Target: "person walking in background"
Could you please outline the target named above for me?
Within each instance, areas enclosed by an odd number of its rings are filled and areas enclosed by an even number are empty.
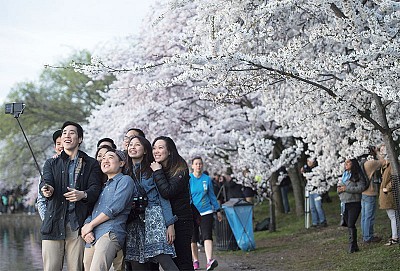
[[[165,271],[170,270],[178,270],[178,268],[172,259],[176,254],[173,246],[173,242],[175,238],[175,231],[174,224],[177,220],[177,217],[173,215],[171,206],[169,201],[160,196],[153,178],[152,162],[154,162],[151,145],[149,141],[143,137],[139,136],[133,136],[128,146],[128,167],[129,173],[142,191],[148,199],[144,215],[144,221],[139,217],[128,224],[128,234],[126,243],[127,251],[126,259],[131,262],[132,270],[148,270],[152,267],[143,263],[148,262],[158,262]]]
[[[155,139],[152,144],[154,157],[155,161],[151,165],[154,172],[154,179],[161,196],[166,199],[170,200],[173,214],[177,216],[178,220],[175,224],[175,231],[177,234],[175,238],[174,244],[177,256],[174,260],[180,271],[193,270],[191,250],[191,240],[193,232],[193,216],[190,201],[189,178],[189,170],[186,162],[178,153],[175,143],[171,138],[164,136],[160,136]]]
[[[84,264],[85,270],[96,271],[108,271],[115,257],[124,245],[126,233],[126,222],[132,206],[133,196],[138,195],[138,190],[130,176],[122,174],[126,158],[123,151],[111,149],[107,151],[103,157],[101,164],[101,170],[108,178],[90,216],[86,219],[81,231],[82,236],[87,244],[84,254]]]
[[[213,246],[212,231],[214,218],[213,215],[215,211],[219,222],[222,222],[222,217],[219,204],[214,193],[213,184],[210,177],[203,173],[203,162],[201,157],[195,157],[192,161],[192,165],[193,173],[190,174],[190,189],[192,201],[195,207],[198,211],[201,217],[199,226],[198,224],[194,225],[194,230],[191,243],[191,247],[193,262],[193,268],[197,271],[199,268],[198,246],[197,244],[200,240],[200,236],[199,227],[201,231],[201,236],[204,242],[204,247],[207,261],[206,270],[212,270],[218,266],[218,262],[213,257]]]
[[[312,158],[307,158],[307,164],[302,167],[301,171],[307,180],[306,189],[309,193],[310,205],[312,223],[311,227],[326,227],[327,223],[325,213],[323,209],[322,200],[322,195],[318,191],[318,187],[314,186],[311,182],[311,177],[306,173],[311,173],[316,166],[318,165],[316,160]]]
[[[380,172],[383,166],[385,166],[386,162],[382,154],[378,148],[372,147],[371,150],[371,159],[368,160],[361,164],[364,170],[365,174],[368,179],[369,186],[367,188],[362,194],[361,207],[361,226],[363,241],[365,243],[379,242],[383,239],[374,235],[374,225],[376,209],[376,199],[379,192],[379,183],[381,180]],[[383,149],[384,145],[380,148]]]
[[[379,200],[380,209],[384,209],[389,217],[391,225],[391,237],[385,245],[388,246],[394,245],[399,243],[397,228],[396,211],[396,204],[393,195],[393,185],[391,177],[392,171],[389,163],[383,174],[382,178],[382,182],[380,187]]]
[[[37,201],[37,207],[39,215],[42,221],[44,220],[46,210],[47,206],[47,199],[43,196],[41,195],[40,190],[40,182],[38,187],[39,191]],[[53,139],[55,153],[55,157],[52,158],[54,158],[60,155],[63,150],[63,148],[61,140],[62,131],[59,129],[54,132],[52,137]]]
[[[353,158],[354,159],[346,159],[344,167],[345,171],[344,172],[340,183],[338,183],[337,189],[340,199],[344,204],[344,210],[343,217],[344,221],[348,228],[349,238],[349,248],[348,252],[353,253],[359,251],[359,248],[357,242],[357,235],[356,222],[360,214],[361,210],[361,194],[366,188],[366,181],[364,177],[357,159]]]
[[[61,139],[64,150],[57,158],[47,160],[43,168],[43,177],[40,184],[40,188],[42,195],[48,199],[47,208],[41,228],[43,265],[45,271],[63,270],[64,258],[66,261],[68,270],[83,270],[83,258],[85,243],[80,234],[80,230],[85,220],[90,213],[101,191],[101,172],[99,164],[95,159],[90,157],[85,153],[78,149],[83,140],[83,129],[78,123],[67,121],[62,126],[62,134]]]

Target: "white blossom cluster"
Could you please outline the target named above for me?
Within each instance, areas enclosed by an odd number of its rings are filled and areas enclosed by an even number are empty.
[[[282,166],[293,167],[304,152],[318,160],[318,166],[308,178],[309,184],[323,192],[336,183],[336,178],[343,172],[342,163],[346,157],[357,157],[366,153],[367,146],[398,138],[396,130],[391,128],[398,126],[399,98],[399,4],[394,1],[366,1],[350,0],[344,1],[300,0],[272,1],[250,0],[237,1],[216,0],[174,1],[157,7],[149,18],[140,37],[127,37],[122,46],[115,45],[104,51],[94,66],[115,68],[117,79],[106,96],[106,102],[92,113],[84,140],[93,146],[102,135],[112,137],[121,145],[123,133],[129,128],[136,127],[144,130],[150,140],[159,135],[169,135],[176,141],[179,151],[189,161],[194,155],[204,156],[208,171],[222,173],[229,167],[242,184],[265,191],[269,184],[265,181]],[[277,157],[273,155],[279,141],[283,148]],[[382,138],[383,131],[390,131],[389,137]],[[262,176],[262,182],[256,181],[257,176]],[[112,68],[101,72],[113,72]]]

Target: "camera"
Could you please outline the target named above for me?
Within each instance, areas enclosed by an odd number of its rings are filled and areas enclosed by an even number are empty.
[[[18,118],[23,112],[23,111],[25,108],[25,104],[21,102],[15,102],[13,103],[9,103],[5,104],[5,114],[10,114],[14,115],[14,117]]]
[[[138,197],[134,197],[133,200],[133,205],[132,207],[136,214],[143,214],[145,211],[146,206],[147,208],[148,202],[148,198],[145,196],[140,196]]]

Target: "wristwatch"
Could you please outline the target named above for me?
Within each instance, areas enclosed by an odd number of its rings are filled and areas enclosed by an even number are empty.
[[[87,194],[84,190],[84,199],[87,199]]]

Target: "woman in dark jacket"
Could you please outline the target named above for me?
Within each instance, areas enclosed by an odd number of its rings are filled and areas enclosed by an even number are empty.
[[[179,154],[175,144],[171,138],[163,136],[156,138],[152,144],[153,150],[153,154],[155,161],[150,165],[154,173],[153,178],[162,197],[169,200],[171,204],[173,214],[177,216],[178,220],[175,224],[175,231],[177,234],[175,238],[174,244],[177,256],[174,260],[180,270],[193,270],[191,250],[191,239],[193,231],[193,219],[190,202],[189,179],[189,172],[187,164],[183,158]]]
[[[361,203],[362,193],[367,187],[365,179],[357,159],[347,159],[345,162],[345,170],[342,176],[342,179],[337,188],[341,202],[345,204],[343,216],[344,221],[348,228],[349,236],[349,253],[357,252],[359,249],[357,242],[357,230],[355,225],[361,211]]]

